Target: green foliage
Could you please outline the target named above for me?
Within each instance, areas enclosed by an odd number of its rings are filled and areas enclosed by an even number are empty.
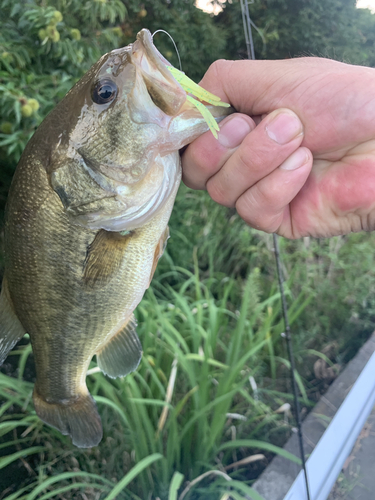
[[[208,15],[195,7],[195,0],[175,0],[171,1],[161,0],[147,0],[143,2],[141,10],[139,0],[129,0],[125,2],[130,16],[124,26],[124,43],[131,43],[135,38],[137,32],[142,28],[147,28],[153,33],[159,29],[167,30],[176,42],[180,54],[183,71],[191,78],[197,81],[201,78],[208,67],[213,61],[222,57],[227,39],[227,32],[224,26],[216,26],[213,19]],[[179,67],[173,44],[165,34],[157,33],[154,40],[157,47],[174,66]],[[143,11],[147,12],[145,16],[141,15]]]
[[[283,240],[284,262],[288,268],[287,275],[294,284],[293,288],[296,293],[302,289],[314,291],[319,306],[310,308],[308,319],[304,320],[304,333],[298,342],[312,348],[334,342],[336,346],[339,361],[346,362],[350,360],[363,342],[374,329],[375,306],[374,269],[374,255],[373,251],[375,240],[374,234],[359,233],[332,238],[328,240],[305,239],[304,244]]]
[[[30,1],[26,3],[3,0],[1,4],[0,37],[0,102],[3,123],[10,124],[6,127],[2,126],[0,136],[0,158],[14,165],[29,139],[46,114],[51,111],[73,85],[103,53],[119,45],[121,34],[111,28],[113,24],[125,21],[126,9],[121,0],[113,0],[104,3],[93,0],[88,0],[83,4],[77,0],[67,2],[58,0],[47,2]]]
[[[356,0],[256,0],[249,7],[251,18],[257,28],[253,28],[253,34],[257,59],[279,59],[307,55],[315,55],[339,60],[351,63],[371,66],[375,66],[375,16],[366,9],[356,9]],[[231,32],[231,43],[227,45],[226,57],[230,58],[247,57],[245,41],[242,28],[242,21],[239,0],[233,0],[224,4],[224,12],[216,18],[216,22]]]
[[[170,273],[159,276],[137,310],[140,337],[143,344],[144,358],[137,372],[123,379],[107,379],[93,363],[88,377],[89,387],[97,402],[103,418],[104,440],[97,448],[85,451],[74,448],[68,439],[56,431],[43,425],[36,416],[30,403],[31,384],[22,380],[24,367],[31,350],[28,344],[13,353],[19,357],[19,377],[15,379],[0,374],[0,394],[6,402],[3,416],[0,433],[7,437],[13,431],[13,440],[29,454],[37,454],[38,481],[29,480],[28,500],[36,499],[41,492],[47,495],[51,488],[79,490],[84,487],[103,492],[102,498],[128,498],[193,499],[204,486],[205,498],[215,500],[218,494],[237,492],[239,498],[253,490],[247,486],[249,466],[227,474],[225,482],[217,470],[256,453],[278,453],[299,464],[299,459],[264,440],[275,427],[287,434],[289,430],[281,416],[273,412],[285,401],[286,394],[280,392],[272,400],[260,389],[256,394],[248,379],[251,375],[261,386],[270,358],[275,356],[269,340],[279,338],[281,330],[279,297],[276,292],[263,301],[258,297],[259,273],[256,268],[244,283],[243,298],[239,311],[234,311],[228,298],[236,284],[235,279],[221,280],[223,296],[215,299],[211,290],[217,286],[215,275],[201,281],[196,260],[194,273],[178,268],[172,270],[176,286],[170,287]],[[22,452],[8,453],[1,460],[6,465],[18,459]],[[291,313],[292,324],[298,318]],[[110,486],[118,481],[117,486],[110,491]],[[5,443],[5,447],[11,447],[13,442]],[[303,296],[296,301],[303,302]]]

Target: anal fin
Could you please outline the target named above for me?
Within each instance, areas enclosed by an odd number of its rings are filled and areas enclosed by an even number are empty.
[[[112,337],[104,347],[96,354],[99,367],[107,376],[114,378],[125,376],[136,369],[142,357],[142,347],[136,332],[137,323],[133,313],[125,327],[120,330],[116,335]]]
[[[4,277],[0,298],[0,367],[10,351],[14,346],[24,335],[26,333],[17,316],[14,310],[11,300],[6,279]]]

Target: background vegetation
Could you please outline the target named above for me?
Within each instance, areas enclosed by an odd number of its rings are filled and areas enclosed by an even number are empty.
[[[104,440],[93,450],[80,450],[37,418],[30,402],[34,373],[32,356],[27,337],[7,360],[0,373],[0,499],[72,498],[83,499],[224,499],[259,498],[250,485],[288,437],[293,421],[289,411],[291,400],[285,347],[280,336],[282,329],[271,236],[251,230],[231,211],[215,205],[205,194],[181,187],[171,220],[171,238],[152,285],[138,309],[139,331],[145,355],[138,371],[122,380],[110,380],[99,373],[93,361],[88,382],[103,418]],[[184,71],[197,81],[214,59],[246,57],[239,1],[226,4],[223,13],[214,18],[195,8],[193,0],[22,0],[0,1],[0,214],[2,218],[9,183],[22,150],[43,118],[103,52],[132,42],[140,28],[168,30],[178,44]],[[280,241],[296,352],[301,403],[307,410],[374,329],[374,235],[357,234],[325,240]],[[315,54],[364,65],[375,65],[375,16],[368,11],[355,9],[355,0],[255,0],[251,8],[257,58],[281,58]],[[155,35],[155,44],[173,64],[178,65],[171,42],[164,34]]]

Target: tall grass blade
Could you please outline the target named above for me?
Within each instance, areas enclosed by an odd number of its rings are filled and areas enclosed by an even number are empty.
[[[66,472],[49,478],[45,480],[40,484],[31,492],[27,498],[27,500],[33,500],[38,497],[38,495],[53,484],[58,482],[75,478],[79,477],[86,478],[90,478],[101,481],[105,484],[112,487],[113,486],[113,482],[96,474],[89,473],[85,472]],[[90,487],[90,483],[86,483],[86,487]]]
[[[98,403],[104,404],[110,407],[115,410],[115,412],[119,414],[126,426],[128,426],[128,420],[125,413],[121,407],[113,401],[105,397],[99,396],[94,396],[95,401]]]
[[[5,456],[0,458],[0,469],[2,469],[10,464],[15,461],[26,456],[34,454],[39,453],[46,450],[46,448],[42,446],[36,446],[34,447],[26,448],[25,450],[21,450],[10,455]]]
[[[253,500],[266,500],[261,495],[252,488],[248,486],[243,482],[235,480],[234,479],[231,483],[231,487],[235,488],[243,493],[245,493],[246,497],[244,498],[248,499],[249,498]]]
[[[95,483],[87,483],[81,482],[83,483],[76,482],[78,483],[73,483],[64,487],[58,488],[51,491],[38,498],[38,500],[47,500],[51,498],[57,498],[64,493],[74,489],[85,489],[89,488],[92,489],[107,490],[109,486],[104,486],[103,484]]]
[[[219,451],[222,451],[230,449],[243,447],[256,448],[264,449],[281,456],[301,466],[301,459],[296,456],[280,447],[271,444],[263,441],[246,439],[242,439],[240,440],[235,440],[227,442],[223,444],[219,447]]]
[[[169,491],[168,500],[177,500],[178,489],[179,489],[184,478],[184,475],[179,472],[176,471],[173,476],[170,485]]]
[[[32,483],[21,489],[20,489],[4,498],[4,500],[16,500],[20,498],[22,494],[31,489],[36,483]],[[27,496],[25,497],[21,497],[23,498],[27,498]]]
[[[147,457],[142,460],[134,466],[112,490],[105,498],[104,500],[115,500],[117,495],[135,478],[145,469],[153,463],[158,460],[162,459],[164,457],[159,453],[155,453]]]

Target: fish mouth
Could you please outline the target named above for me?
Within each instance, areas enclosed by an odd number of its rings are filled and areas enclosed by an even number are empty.
[[[145,54],[147,57],[147,62],[142,58],[141,64],[142,68],[146,70],[147,68],[146,64],[149,63],[155,67],[170,84],[175,85],[176,81],[173,77],[170,72],[167,68],[167,66],[171,66],[171,63],[167,60],[164,57],[157,49],[153,43],[153,37],[151,33],[148,29],[142,29],[137,35],[137,41],[133,45],[133,52],[138,49],[137,42],[139,42],[143,46]]]
[[[148,92],[155,105],[168,117],[173,117],[177,115],[186,101],[186,93],[167,68],[171,65],[157,49],[153,43],[153,39],[150,31],[146,29],[142,29],[137,35],[137,40],[131,45],[131,57],[133,62],[142,76]]]
[[[137,74],[141,74],[149,95],[153,102],[162,113],[149,113],[148,118],[154,115],[157,123],[170,132],[186,128],[190,129],[183,141],[177,145],[179,149],[195,138],[194,124],[206,123],[216,138],[218,128],[217,123],[233,110],[216,110],[217,106],[229,106],[228,104],[220,102],[220,99],[197,85],[182,72],[173,67],[156,48],[153,42],[153,37],[148,29],[143,29],[137,34],[137,38],[132,47],[132,60],[137,68]],[[205,131],[200,126],[200,134]],[[140,107],[140,103],[136,104]]]

